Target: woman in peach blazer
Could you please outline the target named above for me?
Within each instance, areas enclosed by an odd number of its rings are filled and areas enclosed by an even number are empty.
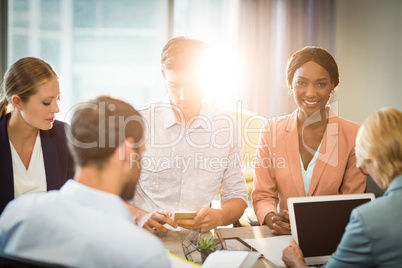
[[[287,81],[298,107],[292,114],[270,120],[262,130],[256,156],[254,187],[252,195],[254,209],[260,223],[268,225],[274,234],[290,234],[290,229],[287,210],[287,199],[290,197],[341,194],[360,193],[364,192],[366,184],[366,178],[356,166],[356,160],[354,147],[359,125],[338,117],[327,104],[333,91],[339,83],[339,74],[337,65],[332,57],[326,50],[316,47],[306,47],[292,55],[287,67]],[[279,214],[277,209],[279,202]]]

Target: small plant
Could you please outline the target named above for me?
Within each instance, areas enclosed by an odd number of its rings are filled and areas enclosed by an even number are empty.
[[[214,240],[213,237],[202,237],[204,238],[200,238],[198,248],[200,250],[209,250],[214,251],[216,250],[218,246],[216,245]]]

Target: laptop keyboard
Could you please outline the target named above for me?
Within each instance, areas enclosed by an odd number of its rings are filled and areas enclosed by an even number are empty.
[[[313,264],[309,264],[309,267],[321,267],[325,265],[327,263],[317,263]]]

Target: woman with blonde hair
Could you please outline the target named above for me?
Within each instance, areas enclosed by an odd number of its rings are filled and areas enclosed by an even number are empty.
[[[372,202],[363,205],[353,210],[350,219],[338,248],[325,267],[402,267],[402,234],[401,230],[402,220],[402,112],[394,108],[387,108],[378,111],[367,118],[360,129],[356,141],[356,149],[357,165],[364,174],[370,174],[379,187],[386,191],[384,195]],[[307,267],[301,249],[292,238],[290,246],[284,249],[282,258],[288,267]]]
[[[60,188],[66,180],[74,176],[74,164],[67,147],[66,137],[64,127],[65,123],[55,120],[55,114],[59,112],[58,102],[60,97],[59,77],[51,65],[40,59],[32,57],[27,57],[19,60],[10,67],[5,74],[1,91],[0,112],[0,214],[9,201],[25,193],[42,192]]]

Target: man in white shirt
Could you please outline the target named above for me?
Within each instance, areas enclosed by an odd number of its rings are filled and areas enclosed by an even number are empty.
[[[21,196],[8,204],[0,219],[0,252],[11,255],[29,259],[75,267],[171,267],[162,243],[154,236],[134,225],[131,215],[124,201],[130,199],[137,183],[141,170],[140,160],[145,148],[143,144],[143,120],[137,111],[130,105],[122,101],[108,97],[100,97],[87,103],[80,104],[76,109],[72,121],[71,130],[67,131],[70,149],[78,168],[74,180],[69,180],[59,191]]]
[[[159,231],[166,232],[165,223],[173,227],[180,226],[189,229],[200,229],[205,232],[218,226],[231,224],[240,218],[247,206],[247,188],[241,169],[241,158],[242,142],[238,127],[234,118],[229,114],[211,107],[202,101],[203,97],[203,67],[209,48],[204,42],[183,37],[177,37],[170,40],[163,49],[161,61],[162,65],[162,74],[168,90],[168,95],[165,100],[151,104],[140,111],[146,123],[146,141],[147,151],[142,159],[143,171],[133,200],[128,203],[133,205],[131,212],[139,219],[138,223],[153,233]],[[171,217],[173,211],[193,210],[198,212],[194,220],[179,220],[175,222]],[[221,198],[221,209],[212,209],[209,204],[219,191]]]

